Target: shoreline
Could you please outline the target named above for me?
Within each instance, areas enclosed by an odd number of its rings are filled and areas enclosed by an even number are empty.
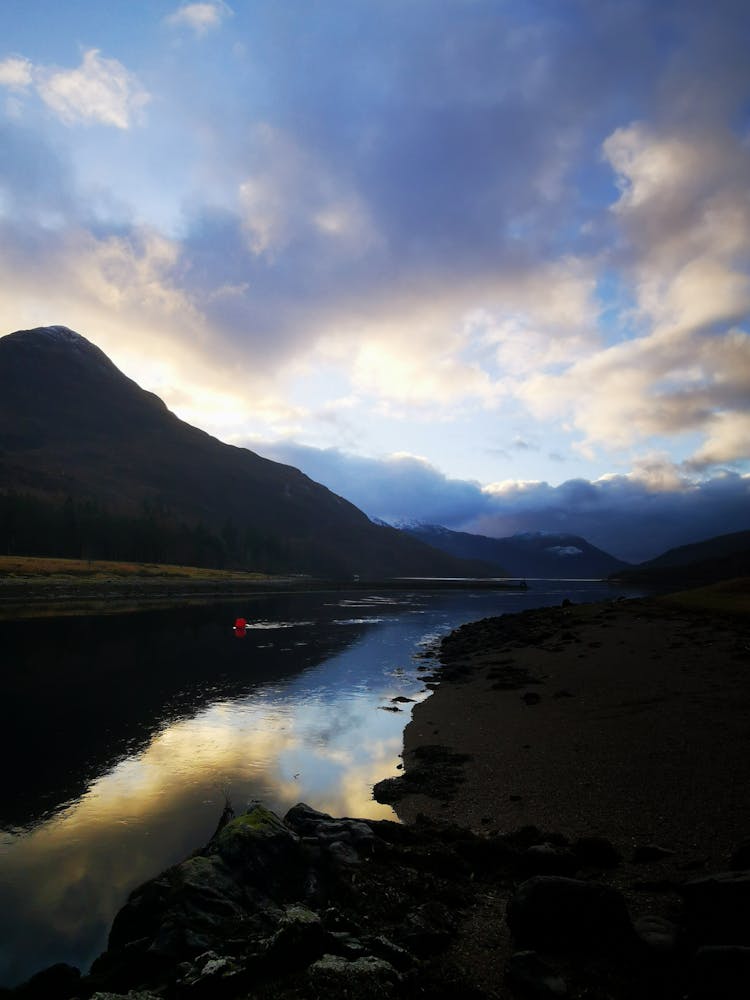
[[[449,590],[525,590],[522,585],[507,579],[403,579],[363,581],[283,577],[249,580],[180,579],[154,576],[144,580],[135,576],[106,580],[32,578],[20,579],[0,578],[0,620],[86,614],[119,614],[142,610],[230,601],[248,597],[259,597],[275,594],[310,593],[357,593],[371,590],[441,592]]]
[[[541,609],[465,625],[442,642],[439,666],[429,681],[433,694],[414,708],[404,739],[404,784],[393,804],[401,820],[410,824],[419,815],[460,823],[474,830],[509,831],[530,823],[571,836],[602,835],[624,845],[658,840],[688,854],[702,854],[717,864],[736,841],[750,835],[750,782],[750,620],[691,610],[660,599],[644,598],[597,604]],[[447,760],[453,778],[434,795],[421,778],[430,772],[423,759],[437,754]]]
[[[624,845],[658,840],[686,853],[701,854],[718,863],[735,842],[750,834],[750,773],[750,620],[687,609],[652,597],[538,610],[467,624],[443,640],[438,667],[427,681],[434,693],[415,708],[404,733],[404,774],[385,793],[403,822],[412,824],[419,815],[456,822],[475,830],[509,831],[529,823],[577,836],[601,834]],[[447,784],[434,788],[436,758],[452,773]]]

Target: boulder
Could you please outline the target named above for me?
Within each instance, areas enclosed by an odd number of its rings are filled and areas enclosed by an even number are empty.
[[[351,961],[339,956],[326,954],[310,966],[308,974],[318,996],[329,993],[333,996],[344,996],[351,1000],[379,1000],[393,995],[394,988],[400,980],[400,975],[392,965],[384,960],[373,956],[366,956]]]
[[[286,826],[278,816],[260,804],[255,804],[249,811],[235,818],[222,829],[209,848],[210,855],[218,855],[240,882],[282,899],[300,887],[303,876],[303,857],[299,837]]]
[[[526,948],[574,950],[604,949],[611,952],[623,952],[634,945],[634,932],[623,896],[616,890],[602,884],[558,876],[536,876],[520,884],[508,904],[506,918],[516,941]]]

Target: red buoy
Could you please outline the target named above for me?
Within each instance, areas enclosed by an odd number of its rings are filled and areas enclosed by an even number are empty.
[[[245,629],[247,625],[246,618],[239,617],[235,620],[234,629]]]

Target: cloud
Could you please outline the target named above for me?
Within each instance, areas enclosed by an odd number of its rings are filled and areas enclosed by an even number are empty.
[[[34,65],[24,57],[10,57],[0,64],[0,85],[15,91],[25,91],[33,86],[44,103],[66,125],[87,124],[100,124],[126,130],[136,121],[150,97],[133,74],[118,60],[104,58],[96,48],[84,52],[81,64],[77,69],[68,70]]]
[[[536,372],[517,387],[518,396],[539,418],[568,415],[582,434],[584,448],[626,446],[660,435],[703,434],[708,442],[697,449],[693,461],[707,465],[712,455],[718,464],[748,459],[750,438],[735,430],[742,425],[750,393],[750,337],[742,325],[750,314],[750,151],[739,138],[714,126],[662,132],[638,123],[612,132],[602,147],[619,180],[620,195],[612,210],[626,240],[624,272],[631,277],[635,294],[634,313],[641,330],[633,339],[589,353],[558,373]]]
[[[211,30],[218,28],[225,19],[233,14],[232,8],[221,0],[213,0],[213,2],[201,2],[184,4],[165,18],[165,22],[172,27],[186,27],[190,29],[199,37]]]
[[[82,65],[76,70],[41,71],[37,85],[38,91],[44,102],[68,125],[80,123],[109,125],[121,129],[128,129],[150,98],[134,76],[117,60],[102,58],[98,50],[92,49],[84,53]]]
[[[30,86],[32,82],[32,65],[30,61],[23,57],[9,57],[0,62],[0,86],[4,86],[14,90],[23,90]]]

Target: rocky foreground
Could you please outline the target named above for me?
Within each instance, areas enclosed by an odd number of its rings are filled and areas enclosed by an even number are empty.
[[[530,827],[508,835],[480,836],[453,826],[421,822],[408,827],[394,822],[331,818],[299,803],[282,820],[259,804],[225,824],[204,849],[135,890],[113,923],[108,948],[85,977],[66,965],[45,970],[12,994],[21,997],[151,1000],[155,998],[329,998],[468,997],[689,998],[693,1000],[746,997],[750,973],[750,871],[750,844],[739,849],[728,872],[689,878],[672,887],[680,902],[670,919],[647,912],[631,913],[623,894],[610,883],[622,860],[615,846],[601,838],[583,838],[573,843]],[[488,951],[505,923],[515,945],[506,965],[486,982],[487,958],[473,964],[478,949]],[[642,853],[644,868],[660,854],[653,845]]]
[[[236,818],[228,810],[208,845],[133,892],[113,923],[108,948],[85,976],[67,966],[54,966],[7,995],[48,1000],[226,998],[230,1000],[425,998],[620,1000],[743,1000],[750,996],[750,842],[747,837],[750,663],[750,638],[746,621],[711,620],[641,602],[535,611],[466,626],[443,641],[440,667],[424,677],[437,694],[416,707],[405,737],[404,776],[377,784],[374,796],[393,803],[407,823],[331,817],[299,803],[281,819],[258,803]],[[547,829],[507,820],[538,814]]]

